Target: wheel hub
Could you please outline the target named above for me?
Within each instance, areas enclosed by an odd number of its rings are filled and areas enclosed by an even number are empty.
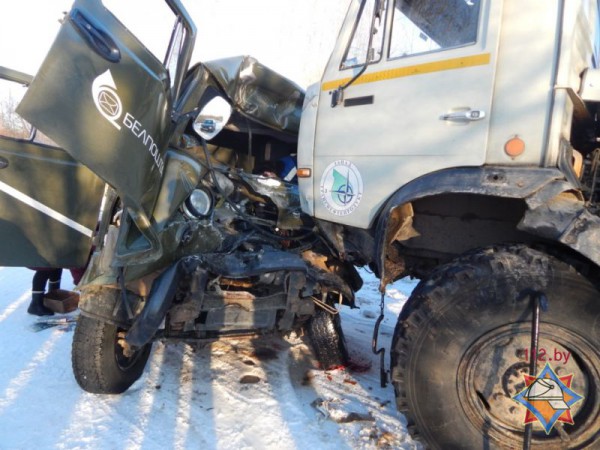
[[[531,324],[522,323],[506,325],[490,332],[478,339],[463,356],[460,364],[458,382],[459,395],[464,408],[471,421],[483,429],[490,426],[501,433],[522,434],[524,430],[524,421],[527,409],[512,398],[527,387],[524,376],[529,374],[529,366],[531,338]],[[572,375],[571,389],[587,399],[589,392],[589,376],[586,363],[580,359],[576,346],[566,346],[556,333],[550,334],[547,327],[540,331],[538,353],[537,374],[548,363],[558,377]],[[585,400],[571,405],[571,415],[575,418],[585,404]],[[546,435],[540,423],[536,421],[533,425],[534,436],[542,437]]]

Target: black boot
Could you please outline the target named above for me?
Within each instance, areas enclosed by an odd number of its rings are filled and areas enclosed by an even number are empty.
[[[53,311],[44,306],[43,301],[44,296],[44,292],[36,291],[32,293],[32,300],[28,308],[27,312],[32,315],[43,316],[53,315],[54,313]]]

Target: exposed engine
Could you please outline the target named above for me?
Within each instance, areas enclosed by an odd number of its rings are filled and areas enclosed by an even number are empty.
[[[267,138],[256,134],[224,130],[217,143],[206,144],[197,136],[187,133],[183,139],[183,147],[203,165],[203,171],[200,183],[181,208],[181,214],[187,220],[218,231],[222,241],[218,251],[194,255],[192,264],[178,284],[178,290],[168,316],[166,334],[170,337],[176,336],[205,339],[225,335],[290,330],[299,326],[313,315],[316,308],[329,308],[335,303],[354,304],[354,291],[360,288],[361,280],[353,267],[335,258],[323,239],[315,232],[313,220],[301,212],[296,183],[285,181],[286,176],[295,171],[294,144],[283,142],[271,136]],[[249,147],[259,152],[258,158],[247,151]]]

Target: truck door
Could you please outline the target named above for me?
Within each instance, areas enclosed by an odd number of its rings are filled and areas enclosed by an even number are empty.
[[[389,0],[381,14],[381,20],[371,43],[371,62],[362,75],[345,88],[341,102],[332,106],[332,94],[340,86],[346,84],[363,69],[368,51],[369,29],[378,2],[374,0],[355,0],[352,5],[335,50],[325,71],[321,88],[314,148],[314,182],[315,213],[317,217],[363,228],[370,227],[379,209],[394,191],[422,175],[449,167],[482,165],[485,159],[502,2],[486,0]]]
[[[98,0],[76,0],[66,16],[55,40],[18,111],[24,117],[63,147],[72,157],[81,162],[116,189],[126,206],[136,212],[136,216],[149,217],[156,198],[165,164],[164,155],[170,132],[172,105],[181,84],[184,70],[189,62],[195,33],[193,26],[178,0],[167,0],[168,7],[163,21],[176,22],[171,40],[171,51],[164,62],[159,60]],[[140,13],[136,19],[144,21],[144,16]]]
[[[97,221],[104,183],[87,168],[77,162],[51,140],[42,134],[16,113],[15,109],[33,78],[28,75],[0,67],[0,237],[0,265],[7,266],[82,267],[88,258],[92,243],[92,235]]]

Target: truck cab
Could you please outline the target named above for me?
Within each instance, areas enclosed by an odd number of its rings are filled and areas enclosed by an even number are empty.
[[[320,82],[308,88],[299,139],[298,166],[311,176],[299,179],[304,209],[321,220],[345,226],[347,234],[362,234],[368,229],[383,252],[392,254],[386,234],[407,253],[430,254],[438,262],[498,239],[526,241],[539,238],[539,233],[521,222],[531,204],[524,200],[562,174],[578,189],[584,169],[584,160],[594,142],[582,139],[581,129],[592,130],[595,99],[588,86],[594,77],[598,55],[598,6],[596,1],[566,2],[532,2],[525,8],[517,1],[371,1],[352,1],[338,40]],[[407,273],[420,276],[419,267],[384,276],[387,281]],[[406,224],[403,233],[385,223],[394,209],[396,227]],[[464,234],[463,216],[471,218],[468,235]],[[378,260],[381,251],[364,257]]]
[[[401,312],[391,350],[391,376],[399,409],[431,448],[593,448],[598,445],[599,416],[595,378],[599,372],[598,325],[600,305],[596,297],[600,259],[600,219],[597,214],[599,5],[596,0],[519,2],[511,0],[353,0],[321,81],[307,89],[299,136],[298,171],[302,205],[343,258],[359,265],[368,265],[379,276],[382,293],[389,282],[408,275],[422,279]],[[532,394],[534,380],[560,388],[564,405],[555,409]],[[576,349],[577,365],[548,355],[549,349]],[[565,374],[572,374],[572,383],[561,383]]]

